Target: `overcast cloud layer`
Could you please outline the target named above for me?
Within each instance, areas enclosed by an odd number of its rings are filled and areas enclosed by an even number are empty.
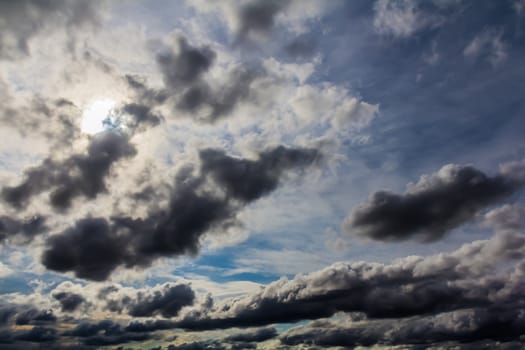
[[[0,297],[0,349],[327,349],[360,348],[415,349],[522,349],[525,345],[525,204],[522,193],[525,182],[524,101],[525,1],[440,1],[396,0],[318,1],[314,0],[140,1],[26,0],[0,3]]]

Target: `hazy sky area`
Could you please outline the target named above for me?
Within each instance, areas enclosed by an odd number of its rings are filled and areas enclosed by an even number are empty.
[[[159,350],[324,349],[525,349],[525,0],[155,0],[14,0],[0,2],[0,349],[154,349]]]

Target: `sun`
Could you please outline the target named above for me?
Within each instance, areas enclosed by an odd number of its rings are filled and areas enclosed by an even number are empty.
[[[82,115],[81,123],[80,128],[82,133],[91,135],[96,134],[103,131],[107,129],[107,127],[104,122],[110,118],[113,109],[116,103],[115,101],[109,98],[100,98],[95,100],[87,106]]]

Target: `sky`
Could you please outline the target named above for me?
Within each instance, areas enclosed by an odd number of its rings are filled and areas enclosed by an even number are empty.
[[[525,0],[293,0],[155,1],[19,0],[0,3],[0,349],[223,349],[522,349],[525,345],[525,100]]]

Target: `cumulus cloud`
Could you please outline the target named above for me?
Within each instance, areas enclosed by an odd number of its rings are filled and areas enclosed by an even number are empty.
[[[502,173],[492,177],[471,166],[447,165],[434,174],[422,176],[416,184],[409,185],[408,190],[403,194],[397,194],[385,191],[376,192],[371,195],[367,203],[361,205],[354,209],[345,221],[344,226],[347,232],[378,240],[394,241],[415,238],[425,241],[433,241],[441,238],[446,232],[471,219],[482,209],[493,204],[510,195],[520,188],[523,182],[518,180],[514,175]]]
[[[200,152],[200,172],[196,175],[192,168],[183,168],[177,175],[170,196],[169,207],[151,211],[145,219],[120,216],[108,218],[85,218],[77,221],[74,226],[59,234],[49,238],[41,262],[49,269],[62,272],[73,271],[77,277],[95,280],[105,280],[114,269],[122,265],[127,267],[146,266],[159,257],[187,254],[196,254],[199,249],[201,236],[209,232],[220,231],[240,224],[236,216],[243,207],[276,189],[283,177],[291,170],[301,170],[315,163],[320,157],[319,152],[312,149],[277,147],[260,153],[256,161],[232,157],[219,150],[208,149]],[[208,177],[213,180],[209,185]]]
[[[86,301],[82,295],[74,293],[62,292],[58,292],[52,295],[60,303],[62,312],[71,312],[76,310],[80,305]]]
[[[129,137],[125,134],[117,132],[106,132],[94,136],[89,145],[86,154],[74,154],[63,160],[46,159],[39,165],[26,170],[23,181],[19,185],[3,187],[1,191],[2,199],[13,207],[22,210],[32,197],[46,191],[51,191],[49,197],[51,206],[58,210],[66,210],[72,205],[72,201],[75,197],[82,196],[92,199],[101,193],[106,191],[105,178],[109,175],[112,165],[120,159],[136,155],[135,147],[130,142]]]
[[[520,285],[523,266],[518,263],[508,271],[493,275],[499,269],[521,260],[525,255],[525,238],[520,234],[507,232],[498,234],[489,240],[470,243],[453,252],[424,257],[411,256],[386,264],[360,262],[354,263],[338,263],[317,272],[297,276],[291,280],[283,278],[264,287],[260,292],[233,300],[229,300],[197,313],[189,313],[175,323],[177,327],[193,330],[215,329],[256,326],[330,317],[338,312],[360,312],[369,318],[404,318],[414,316],[447,312],[478,307],[483,308],[493,305],[520,305],[515,296],[523,292]]]
[[[15,325],[35,325],[40,326],[53,324],[57,321],[57,317],[54,314],[52,309],[40,309],[33,305],[28,303],[26,304],[22,304],[12,303],[6,300],[0,303],[0,326]]]
[[[103,346],[122,344],[134,341],[142,341],[150,339],[150,335],[144,333],[126,332],[121,325],[110,320],[103,320],[96,323],[79,323],[74,329],[64,332],[63,335],[78,338],[85,345],[98,347]]]
[[[237,333],[227,337],[225,340],[232,342],[260,342],[268,340],[273,338],[277,336],[277,330],[273,327],[264,327],[266,328],[261,328],[250,331],[246,331],[241,333]]]
[[[219,84],[213,84],[205,76],[215,61],[216,54],[210,47],[195,47],[190,45],[185,37],[177,36],[175,48],[166,48],[157,55],[157,61],[166,87],[175,103],[176,111],[189,113],[195,121],[212,123],[221,118],[228,116],[236,107],[240,103],[250,97],[251,85],[259,73],[252,69],[241,67],[237,67],[226,73]]]
[[[491,307],[486,309],[475,309],[456,311],[429,317],[420,317],[404,319],[372,321],[358,322],[336,322],[328,320],[311,322],[311,324],[286,331],[280,338],[281,342],[287,345],[310,344],[326,347],[341,346],[345,347],[370,346],[392,346],[396,345],[405,346],[433,346],[444,348],[498,348],[511,339],[518,339],[525,329],[525,323],[522,310],[505,307]],[[482,347],[479,341],[486,341],[487,347]],[[474,346],[460,345],[466,343],[474,343]],[[516,348],[520,348],[524,344],[519,344]]]
[[[129,315],[136,317],[147,317],[159,314],[165,317],[172,317],[177,315],[182,308],[193,304],[195,297],[194,293],[190,286],[182,284],[177,285],[167,285],[162,291],[156,291],[150,295],[139,293],[135,302],[132,302],[129,308]]]
[[[48,229],[45,224],[46,217],[40,216],[33,216],[27,219],[22,220],[15,218],[7,216],[0,216],[0,243],[8,239],[16,239],[21,238],[23,242],[29,241],[36,235],[44,232]]]

